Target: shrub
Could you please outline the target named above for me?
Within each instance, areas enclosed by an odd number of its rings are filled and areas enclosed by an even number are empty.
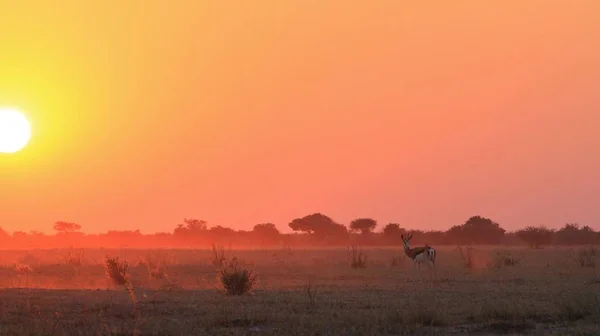
[[[521,261],[509,253],[497,253],[492,263],[487,265],[490,267],[495,268],[510,267],[515,266]]]
[[[474,260],[474,248],[470,246],[468,246],[464,249],[459,245],[457,247],[461,255],[463,262],[464,267],[468,269],[472,269],[475,265]]]
[[[128,275],[128,265],[127,261],[120,261],[118,257],[111,257],[106,254],[104,264],[103,264],[107,278],[111,280],[115,285],[119,286],[123,286],[130,296],[132,303],[135,309],[137,302],[135,292],[133,286],[130,281]]]
[[[397,256],[392,258],[391,265],[391,267],[397,267],[402,265],[406,263],[407,257],[406,255],[400,255],[402,256]]]
[[[212,251],[213,253],[211,263],[216,267],[222,267],[225,260],[226,260],[225,255],[224,247],[222,246],[217,246],[214,244],[212,244]]]
[[[78,267],[82,266],[83,262],[84,249],[77,250],[71,249],[67,252],[66,263],[66,264],[74,267]]]
[[[156,256],[150,254],[147,254],[143,263],[146,267],[148,271],[149,278],[158,279],[163,279],[168,277],[166,270],[166,263],[164,260],[158,261]]]
[[[241,295],[246,293],[251,290],[257,279],[257,276],[253,270],[248,269],[241,265],[234,256],[227,265],[221,268],[218,274],[218,279],[228,295]]]
[[[22,275],[28,274],[34,271],[33,270],[28,264],[18,263],[15,265],[15,269],[17,273],[17,274]]]
[[[594,246],[590,246],[588,247],[579,249],[578,254],[578,260],[581,267],[595,267],[596,263],[595,264],[596,254],[596,250]]]
[[[361,252],[357,246],[354,245],[348,248],[347,247],[348,255],[348,256],[350,260],[350,267],[353,269],[366,268],[367,256],[362,251]]]
[[[122,286],[128,283],[128,263],[125,261],[120,261],[118,257],[111,257],[107,255],[105,257],[104,267],[105,273],[108,279],[112,280],[115,285]]]

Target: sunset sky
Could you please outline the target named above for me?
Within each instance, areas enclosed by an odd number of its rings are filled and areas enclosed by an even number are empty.
[[[0,226],[9,231],[50,231],[55,220],[77,221],[88,232],[139,229],[143,232],[170,231],[186,217],[202,218],[211,224],[249,230],[256,223],[271,222],[287,233],[290,220],[319,211],[344,224],[357,217],[375,217],[382,226],[392,221],[409,228],[446,229],[476,215],[488,216],[510,230],[527,225],[561,226],[568,221],[600,229],[600,90],[600,0],[566,1],[391,1],[304,0],[284,1],[0,1],[0,106],[19,107],[33,123],[31,144],[15,155],[0,154]]]

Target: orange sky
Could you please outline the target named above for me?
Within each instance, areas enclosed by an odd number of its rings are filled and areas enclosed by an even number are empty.
[[[571,220],[599,229],[600,169],[600,136],[594,134],[600,124],[600,2],[595,0],[567,1],[391,1],[302,0],[292,1],[65,1],[53,2],[0,0],[0,106],[17,106],[26,112],[34,127],[31,144],[17,155],[0,155],[0,225],[7,230],[50,230],[55,220],[77,221],[89,232],[140,228],[142,232],[169,231],[185,217],[203,218],[210,223],[248,230],[255,223],[272,222],[286,232],[292,218],[322,211],[343,224],[358,216],[375,217],[382,225],[392,220],[411,228],[442,229],[464,222],[471,214],[491,217],[507,229],[540,224],[557,227]]]

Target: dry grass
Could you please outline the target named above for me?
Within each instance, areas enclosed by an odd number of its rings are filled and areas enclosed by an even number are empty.
[[[295,249],[293,254],[279,253],[275,250],[238,250],[234,253],[248,262],[247,268],[260,273],[260,282],[255,282],[252,295],[230,296],[215,292],[214,287],[220,287],[217,270],[210,261],[213,250],[171,250],[172,259],[169,263],[169,285],[159,284],[149,276],[147,265],[136,265],[136,261],[144,258],[151,252],[131,250],[124,256],[104,258],[105,254],[118,255],[119,251],[86,250],[86,261],[77,275],[65,275],[64,251],[0,251],[0,281],[3,288],[0,304],[0,335],[176,335],[208,334],[213,335],[329,335],[336,334],[353,335],[498,334],[591,335],[600,333],[597,321],[600,317],[600,276],[596,267],[580,267],[578,248],[548,248],[540,250],[476,246],[474,268],[465,271],[461,253],[455,248],[438,247],[437,276],[432,285],[427,270],[417,271],[409,263],[391,268],[390,260],[402,253],[400,248],[365,248],[363,253],[369,254],[369,267],[358,272],[348,268],[347,249]],[[33,254],[39,261],[29,274],[28,284],[23,284],[15,264],[25,254]],[[121,291],[128,282],[135,288],[138,303],[132,310],[130,298],[106,286],[107,275]],[[508,267],[505,261],[511,258],[518,261]],[[485,267],[498,262],[502,267]]]

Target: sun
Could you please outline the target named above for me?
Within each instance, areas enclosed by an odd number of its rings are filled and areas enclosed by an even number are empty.
[[[0,108],[0,153],[14,153],[19,151],[25,147],[29,141],[31,136],[31,127],[29,122],[24,115],[24,114],[15,109],[9,108]]]

